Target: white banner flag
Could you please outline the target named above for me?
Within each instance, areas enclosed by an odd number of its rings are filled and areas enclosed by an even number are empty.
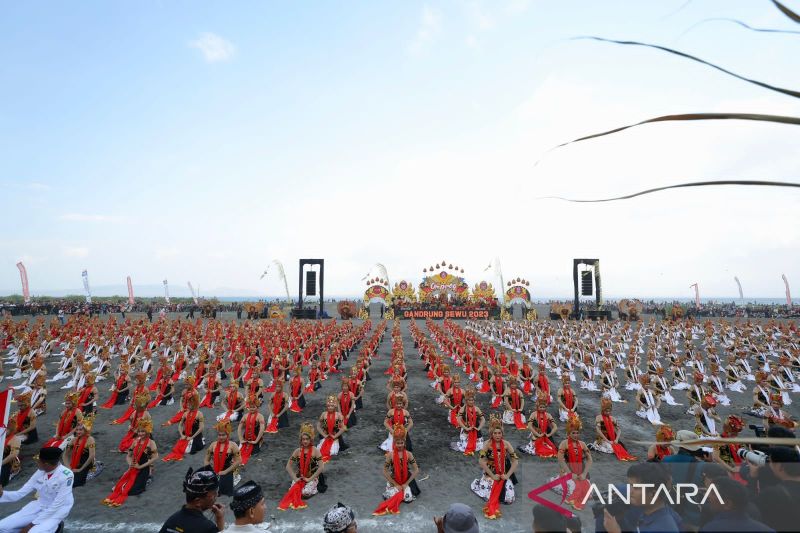
[[[128,302],[130,306],[134,305],[134,295],[131,277],[129,275],[127,278],[128,298]]]
[[[165,299],[167,304],[169,304],[170,300],[168,288],[168,280],[164,278],[163,282],[165,294]]]
[[[187,282],[188,286],[189,289],[192,296],[193,300],[195,304],[198,304],[198,297],[194,290],[192,285],[191,282]]]
[[[83,270],[82,273],[83,284],[84,286],[86,298],[86,303],[92,304],[92,302],[88,274],[87,270]]]
[[[694,287],[695,291],[695,300],[696,308],[700,308],[700,301],[699,288],[698,283],[694,283],[693,285],[690,285],[690,288]]]
[[[16,265],[20,273],[21,282],[22,286],[22,292],[25,304],[28,304],[30,301],[30,295],[26,268],[22,262],[18,262]]]
[[[783,274],[782,277],[785,286],[785,290],[786,300],[788,306],[792,306],[792,300],[788,280],[785,274]]]
[[[734,279],[738,287],[739,297],[741,299],[743,299],[743,292],[742,287],[740,281],[737,276],[734,276]]]

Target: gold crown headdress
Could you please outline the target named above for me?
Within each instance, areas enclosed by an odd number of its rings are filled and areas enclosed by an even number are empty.
[[[152,434],[153,428],[153,424],[152,420],[148,417],[143,417],[138,421],[137,426],[137,430],[145,430],[148,434]]]
[[[582,427],[582,421],[577,415],[573,413],[568,418],[566,425],[567,433],[570,433],[574,431],[581,431]]]
[[[229,418],[224,418],[214,426],[215,430],[221,433],[230,434],[232,431],[232,426],[231,422]]]
[[[79,399],[79,395],[77,392],[73,391],[65,394],[65,402],[68,401],[72,403],[74,407],[75,406],[77,405]]]
[[[489,422],[489,429],[490,433],[491,433],[498,429],[502,431],[503,427],[502,418],[495,414],[491,414]]]
[[[87,433],[90,433],[93,427],[96,414],[92,413],[92,414],[84,417],[80,423],[84,428]]]
[[[338,404],[337,397],[334,395],[328,395],[326,399],[326,406],[330,406],[331,405],[335,406]]]
[[[148,391],[144,391],[136,396],[134,402],[134,406],[137,408],[146,408],[150,401],[150,395]]]
[[[401,424],[395,424],[394,426],[392,435],[394,440],[406,440],[407,431],[405,427]]]
[[[309,437],[313,442],[314,435],[315,433],[314,428],[309,422],[303,422],[300,427],[300,438],[305,435]]]

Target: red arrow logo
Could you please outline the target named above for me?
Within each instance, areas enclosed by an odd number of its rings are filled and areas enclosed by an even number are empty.
[[[568,491],[567,481],[572,478],[572,474],[568,473],[553,480],[544,485],[541,486],[534,489],[528,493],[528,497],[534,501],[569,518],[574,516],[571,511],[539,496],[539,494],[560,485],[562,489],[562,494],[561,503],[563,504],[567,495]]]

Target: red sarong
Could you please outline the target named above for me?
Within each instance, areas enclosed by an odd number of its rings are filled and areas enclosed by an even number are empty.
[[[527,425],[523,418],[522,413],[518,411],[514,411],[514,423],[517,429],[520,430],[525,430],[527,429]]]
[[[523,387],[523,391],[526,395],[530,395],[532,390],[532,384],[530,380],[525,380],[524,383]]]
[[[534,442],[534,446],[535,452],[538,457],[544,458],[557,457],[557,448],[552,441],[547,437],[543,436],[538,438]]]
[[[302,491],[306,483],[304,480],[295,481],[279,503],[278,508],[279,510],[284,511],[288,509],[293,509],[297,510],[304,509],[308,506],[302,499]]]
[[[112,424],[117,425],[122,424],[129,420],[135,410],[133,404],[131,403],[121,417],[113,421]]]
[[[565,501],[567,503],[572,506],[577,510],[582,510],[584,507],[583,501],[592,486],[588,480],[580,480],[573,476],[572,480],[574,481],[575,487],[572,493]]]
[[[118,389],[124,384],[125,380],[125,376],[120,376],[117,381],[112,394],[108,401],[101,405],[101,408],[107,409],[111,409],[115,405],[118,394]]]
[[[139,470],[131,467],[125,472],[115,485],[112,491],[108,497],[104,499],[102,503],[112,507],[119,507],[125,502],[138,474]],[[150,439],[143,439],[137,444],[132,457],[132,464],[139,464],[141,456],[147,448]]]
[[[193,440],[187,437],[193,433],[194,424],[198,411],[193,411],[188,413],[184,422],[184,429],[183,433],[185,437],[178,440],[169,454],[163,458],[163,462],[176,461],[182,461],[188,447]]]
[[[257,414],[253,413],[247,413],[245,420],[244,440],[253,440],[256,436],[255,428],[257,423]],[[242,465],[246,465],[253,451],[254,445],[248,442],[246,442],[241,445],[240,450]]]
[[[496,519],[501,517],[500,506],[500,498],[506,480],[500,479],[493,482],[489,498],[483,509],[484,516],[489,519]],[[501,476],[505,473],[505,443],[503,442],[498,450],[496,441],[492,441],[494,469],[496,475]]]
[[[332,446],[335,441],[336,440],[330,437],[326,437],[323,441],[320,447],[320,452],[322,456],[323,462],[328,462],[331,457],[331,450]]]
[[[404,491],[398,491],[395,495],[384,501],[378,506],[372,514],[375,516],[382,516],[388,514],[399,514],[400,510],[399,509],[400,505],[403,501],[404,497]]]
[[[502,516],[500,509],[500,497],[505,481],[501,479],[500,481],[494,481],[490,493],[489,499],[483,510],[484,516],[488,519],[496,519]]]
[[[491,407],[495,409],[499,407],[502,401],[502,396],[495,395],[494,399],[491,405]]]
[[[477,437],[477,430],[471,430],[468,434],[466,448],[463,455],[469,456],[473,455],[476,451]]]
[[[457,415],[458,413],[459,408],[455,408],[450,410],[450,415],[449,420],[452,426],[458,427]]]
[[[630,455],[624,447],[619,443],[612,442],[616,439],[616,432],[613,421],[610,415],[602,415],[606,435],[611,442],[611,446],[614,453],[617,458],[622,461],[635,461],[636,457]]]

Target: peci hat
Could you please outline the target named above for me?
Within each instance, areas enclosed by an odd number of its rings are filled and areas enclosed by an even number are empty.
[[[471,508],[465,504],[459,503],[453,503],[443,518],[443,528],[445,533],[479,533],[479,526],[477,520]]]
[[[702,447],[698,444],[680,444],[684,442],[694,441],[698,439],[698,435],[693,432],[688,430],[679,430],[676,435],[676,441],[678,442],[678,446],[685,449],[689,451],[697,451]]]
[[[259,504],[263,498],[263,492],[260,486],[255,482],[251,480],[238,487],[234,492],[230,507],[235,512],[243,512]]]

